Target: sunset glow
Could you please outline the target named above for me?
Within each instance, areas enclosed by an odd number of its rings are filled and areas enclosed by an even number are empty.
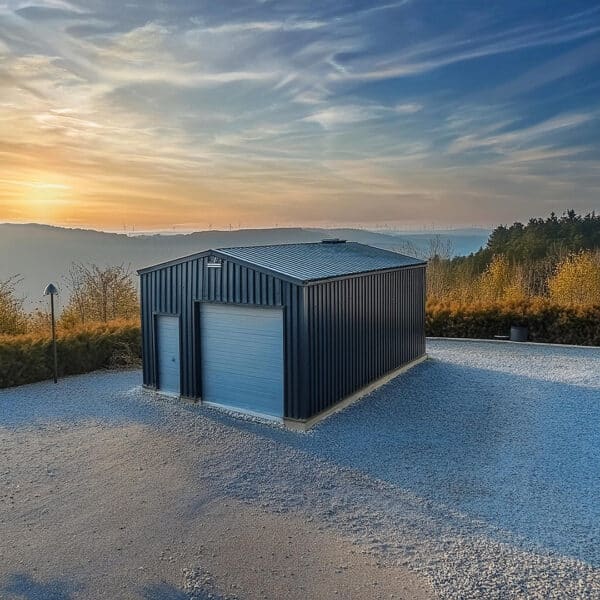
[[[309,9],[306,3],[189,3],[139,4],[9,0],[0,7],[0,221],[33,221],[117,230],[134,226],[147,229],[313,225],[487,225],[571,207],[584,212],[598,207],[600,183],[600,69],[600,8],[593,2],[552,2],[539,9],[528,3],[508,2],[502,15],[474,1],[472,12],[428,1],[374,3],[320,3]]]

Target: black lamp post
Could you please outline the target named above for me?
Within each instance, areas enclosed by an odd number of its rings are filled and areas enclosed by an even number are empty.
[[[55,317],[54,296],[59,292],[54,284],[50,283],[46,288],[44,292],[45,296],[50,296],[51,306],[52,340],[53,346],[54,378],[54,383],[57,383],[58,377],[58,368],[57,353],[56,334]]]

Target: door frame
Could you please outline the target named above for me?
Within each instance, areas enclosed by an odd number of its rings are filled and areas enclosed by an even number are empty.
[[[152,362],[154,371],[154,390],[162,394],[170,396],[181,397],[182,383],[183,378],[182,375],[183,338],[182,333],[182,324],[181,313],[172,313],[161,311],[153,311],[152,316],[153,327],[152,328],[152,346],[153,358]],[[172,317],[178,319],[179,339],[179,392],[175,394],[170,392],[166,392],[160,389],[159,372],[158,330],[158,317]]]
[[[194,355],[193,359],[194,379],[197,394],[196,398],[199,402],[208,406],[215,406],[238,413],[281,422],[285,419],[288,389],[287,348],[286,342],[287,338],[287,304],[277,304],[271,305],[237,302],[218,301],[206,299],[196,299],[194,303],[193,319]],[[203,400],[202,394],[203,376],[202,372],[201,329],[201,307],[206,304],[219,305],[229,305],[237,307],[242,307],[264,309],[277,309],[281,312],[282,324],[282,380],[283,384],[282,407],[282,416],[274,416],[233,407]]]

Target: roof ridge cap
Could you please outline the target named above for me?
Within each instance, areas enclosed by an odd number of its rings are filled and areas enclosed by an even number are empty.
[[[268,244],[263,244],[240,246],[232,246],[216,248],[215,250],[224,251],[222,250],[239,249],[264,248],[291,246],[293,246],[321,245],[323,241],[312,241],[310,242],[291,242]],[[349,243],[359,243],[357,242],[346,242]]]

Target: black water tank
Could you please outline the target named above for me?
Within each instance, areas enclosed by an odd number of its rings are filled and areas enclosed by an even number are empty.
[[[526,342],[528,339],[528,328],[524,326],[520,326],[512,325],[510,331],[510,340],[517,342]]]

